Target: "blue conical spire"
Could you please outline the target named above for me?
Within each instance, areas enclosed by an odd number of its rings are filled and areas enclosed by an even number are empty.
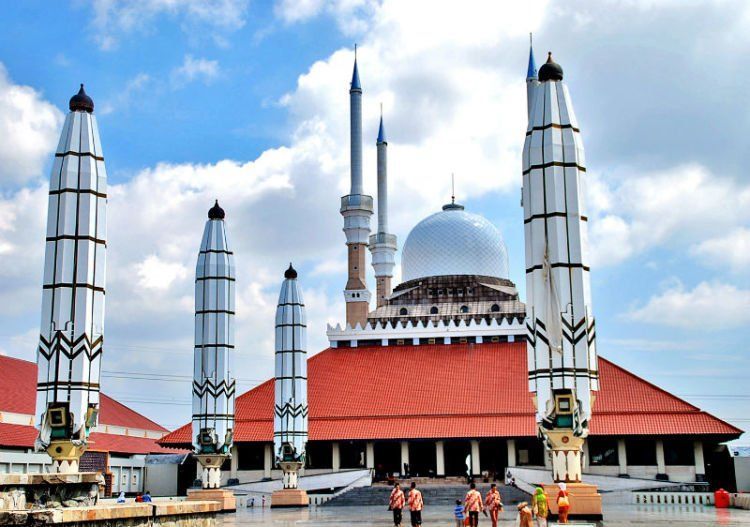
[[[382,104],[381,107],[381,114],[380,119],[379,130],[377,140],[377,144],[383,143],[387,143],[387,141],[383,123]]]
[[[356,55],[357,47],[355,43],[355,59],[354,63],[353,74],[351,84],[351,90],[361,90],[361,86],[360,79],[358,71],[357,58],[357,53]]]
[[[527,79],[537,79],[537,70],[534,58],[533,49],[531,38],[531,33],[530,35],[530,45],[529,58],[527,75]]]

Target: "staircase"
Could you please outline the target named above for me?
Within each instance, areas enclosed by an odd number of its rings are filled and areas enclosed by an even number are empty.
[[[387,507],[392,488],[387,486],[375,485],[374,486],[354,488],[339,495],[327,502],[322,506],[382,506]],[[457,499],[463,501],[468,488],[467,484],[459,485],[448,482],[443,484],[433,483],[427,483],[418,487],[422,493],[426,508],[433,506],[445,506],[454,505]],[[498,485],[502,500],[506,507],[529,499],[529,495],[516,487]],[[480,484],[476,486],[484,498],[490,487],[490,484]],[[408,485],[402,484],[402,488],[408,496]]]

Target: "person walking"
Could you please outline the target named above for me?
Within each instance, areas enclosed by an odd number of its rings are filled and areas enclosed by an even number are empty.
[[[490,489],[486,495],[484,504],[491,520],[492,527],[497,527],[499,513],[503,511],[502,498],[496,484],[492,482]]]
[[[120,504],[124,504],[126,501],[125,492],[123,491],[121,491],[117,499],[117,503]]]
[[[464,513],[464,508],[462,504],[461,500],[456,500],[456,504],[454,508],[454,515],[456,527],[464,527],[464,522],[465,518]]]
[[[543,488],[537,486],[532,501],[532,512],[536,520],[537,527],[547,527],[547,519],[549,512],[548,500]]]
[[[479,520],[479,513],[484,510],[482,496],[476,489],[476,484],[472,482],[465,498],[465,510],[468,514],[470,527],[477,527]]]
[[[560,490],[557,495],[558,515],[558,523],[564,524],[568,524],[568,516],[570,507],[570,503],[569,496],[565,483],[558,483]]]
[[[410,490],[408,496],[408,504],[410,509],[411,523],[412,527],[419,527],[422,523],[422,512],[424,504],[422,494],[416,487],[416,483],[411,481]]]
[[[519,527],[533,527],[532,518],[532,511],[528,506],[528,502],[522,502],[518,504],[519,516]]]
[[[400,527],[402,522],[402,512],[405,501],[405,497],[403,492],[400,487],[400,483],[396,482],[389,498],[389,508],[393,513],[393,521],[395,527]]]

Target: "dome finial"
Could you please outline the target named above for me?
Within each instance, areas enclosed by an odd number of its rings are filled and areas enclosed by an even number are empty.
[[[88,113],[93,113],[94,109],[94,103],[90,96],[87,95],[84,89],[84,84],[81,82],[79,92],[70,99],[69,103],[69,107],[70,111],[84,111]]]
[[[285,279],[296,279],[298,275],[296,270],[293,267],[291,262],[290,261],[289,268],[285,271],[284,275]]]
[[[451,200],[451,204],[455,204],[455,179],[454,174],[452,171],[451,177],[452,189]]]
[[[563,81],[563,68],[553,60],[551,50],[548,53],[548,58],[546,62],[539,70],[538,75],[538,79],[540,82],[553,81]]]
[[[208,212],[208,218],[211,220],[218,220],[216,219],[223,220],[225,217],[225,211],[220,207],[218,203],[218,199],[216,199],[215,204]]]

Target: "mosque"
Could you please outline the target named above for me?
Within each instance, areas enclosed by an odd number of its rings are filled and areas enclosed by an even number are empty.
[[[371,234],[370,223],[375,203],[362,187],[362,90],[356,57],[350,92],[351,122],[351,192],[340,199],[348,256],[348,274],[345,286],[346,323],[327,328],[329,347],[307,360],[307,401],[309,405],[309,430],[304,475],[369,467],[379,479],[394,475],[437,477],[464,476],[501,477],[507,467],[550,467],[552,463],[538,435],[538,416],[529,393],[530,367],[526,357],[531,328],[526,307],[509,275],[507,250],[500,232],[491,222],[453,201],[415,225],[402,245],[401,284],[392,285],[398,241],[388,228],[387,140],[382,115],[377,140],[377,230]],[[742,431],[605,359],[596,356],[585,371],[595,394],[590,430],[583,446],[584,472],[591,474],[688,482],[721,482],[727,461],[725,442],[738,438]],[[233,454],[221,478],[245,482],[281,476],[274,463],[274,378],[236,397]],[[580,135],[565,86],[552,104],[551,113],[558,112],[559,121],[537,127],[530,122],[527,143],[539,135],[561,131]],[[551,59],[537,71],[531,53],[527,77],[529,92],[549,80],[562,80],[562,68]],[[163,437],[158,443],[164,447],[192,448],[190,423]],[[548,164],[584,172],[582,144],[575,142],[569,151],[563,141],[560,152],[577,155],[575,163],[562,161]],[[585,334],[592,349],[595,332],[592,318],[582,334],[581,326],[571,327],[568,339],[578,342]],[[369,248],[376,286],[374,306],[367,285],[366,254]],[[564,266],[587,274],[590,270],[585,261]],[[531,214],[524,222],[527,233],[538,216]],[[543,266],[527,266],[527,277]],[[533,339],[546,338],[537,327]],[[583,211],[575,221],[588,222]]]

